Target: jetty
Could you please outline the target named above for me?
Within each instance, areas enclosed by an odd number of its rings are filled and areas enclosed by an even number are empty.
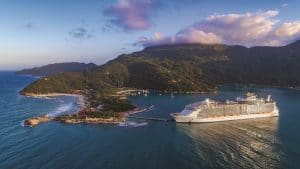
[[[169,118],[162,118],[150,117],[138,116],[134,116],[130,115],[128,116],[127,117],[127,118],[138,119],[148,120],[157,121],[162,121],[166,122],[175,121],[171,118],[167,119]]]

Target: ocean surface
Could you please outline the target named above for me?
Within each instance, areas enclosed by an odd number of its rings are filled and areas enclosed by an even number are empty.
[[[68,112],[75,112],[79,109],[74,97],[57,97],[53,99],[39,99],[20,96],[18,92],[24,87],[36,79],[35,77],[16,75],[11,72],[0,72],[0,169],[63,169],[67,168],[78,169],[142,169],[185,169],[234,168],[238,169],[249,168],[265,168],[300,169],[300,90],[265,87],[223,87],[215,94],[191,95],[161,95],[153,93],[146,97],[142,96],[129,97],[133,103],[141,107],[153,106],[152,110],[138,114],[142,116],[168,118],[170,113],[180,111],[186,104],[201,100],[207,97],[220,100],[232,99],[243,94],[248,91],[256,93],[260,96],[272,95],[274,100],[277,101],[280,112],[280,117],[202,124],[177,124],[173,122],[146,121],[130,119],[128,123],[119,126],[111,125],[64,124],[57,122],[48,122],[35,127],[23,126],[23,121],[30,117],[45,114],[49,114],[54,116]]]

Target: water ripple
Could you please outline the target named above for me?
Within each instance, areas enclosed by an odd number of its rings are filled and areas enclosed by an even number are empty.
[[[223,164],[228,164],[229,166],[237,168],[250,166],[254,168],[264,168],[272,166],[277,166],[280,162],[280,156],[277,151],[274,151],[274,147],[280,142],[276,136],[276,132],[278,127],[278,118],[270,118],[272,119],[247,120],[243,121],[205,124],[199,125],[200,124],[184,125],[178,124],[178,129],[190,137],[193,141],[193,146],[189,145],[188,149],[191,151],[197,151],[200,159],[209,162],[208,166],[213,167],[224,167]],[[216,157],[215,159],[211,157]],[[212,163],[211,161],[216,161]]]

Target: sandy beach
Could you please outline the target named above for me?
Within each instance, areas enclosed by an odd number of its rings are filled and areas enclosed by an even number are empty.
[[[78,103],[80,110],[78,111],[84,110],[82,109],[86,108],[86,103],[85,96],[78,94],[61,93],[56,93],[40,94],[26,93],[25,96],[27,97],[40,98],[44,98],[48,99],[46,98],[56,97],[65,96],[76,97],[77,99],[77,105]]]

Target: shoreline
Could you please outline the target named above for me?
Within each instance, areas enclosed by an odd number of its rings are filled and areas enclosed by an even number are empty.
[[[118,118],[112,117],[106,118],[96,117],[92,117],[82,116],[81,118],[80,113],[83,111],[79,111],[75,114],[70,115],[72,114],[63,115],[55,117],[51,117],[48,115],[43,115],[34,117],[27,119],[24,121],[24,125],[28,126],[33,127],[45,122],[56,121],[61,122],[67,124],[77,124],[81,123],[88,124],[121,124],[125,122],[127,117],[127,116],[138,113],[148,110],[147,108],[135,108],[135,109],[124,112],[120,112],[118,113],[122,116]]]
[[[63,96],[74,97],[78,100],[76,102],[79,106],[79,111],[77,113],[81,111],[87,107],[87,104],[85,96],[80,94],[76,94],[62,93],[56,93],[40,94],[26,93],[22,95],[26,96],[24,97],[42,98],[46,99],[52,97],[59,97]]]
[[[49,97],[64,96],[72,96],[77,97],[82,96],[84,95],[78,94],[62,93],[54,93],[42,94],[26,93],[25,94],[21,94],[28,97]]]
[[[21,94],[26,97],[39,98],[46,99],[50,97],[60,97],[62,96],[75,97],[76,99],[75,103],[79,106],[79,108],[77,112],[75,112],[75,114],[79,114],[82,111],[87,107],[86,100],[85,96],[80,94],[59,93],[38,94],[28,93],[24,93],[26,94]],[[23,124],[31,127],[35,126],[41,123],[52,121],[55,121],[57,117],[61,117],[60,116],[54,117],[52,117],[47,114],[46,115],[42,115],[29,118],[25,120],[24,120]]]

